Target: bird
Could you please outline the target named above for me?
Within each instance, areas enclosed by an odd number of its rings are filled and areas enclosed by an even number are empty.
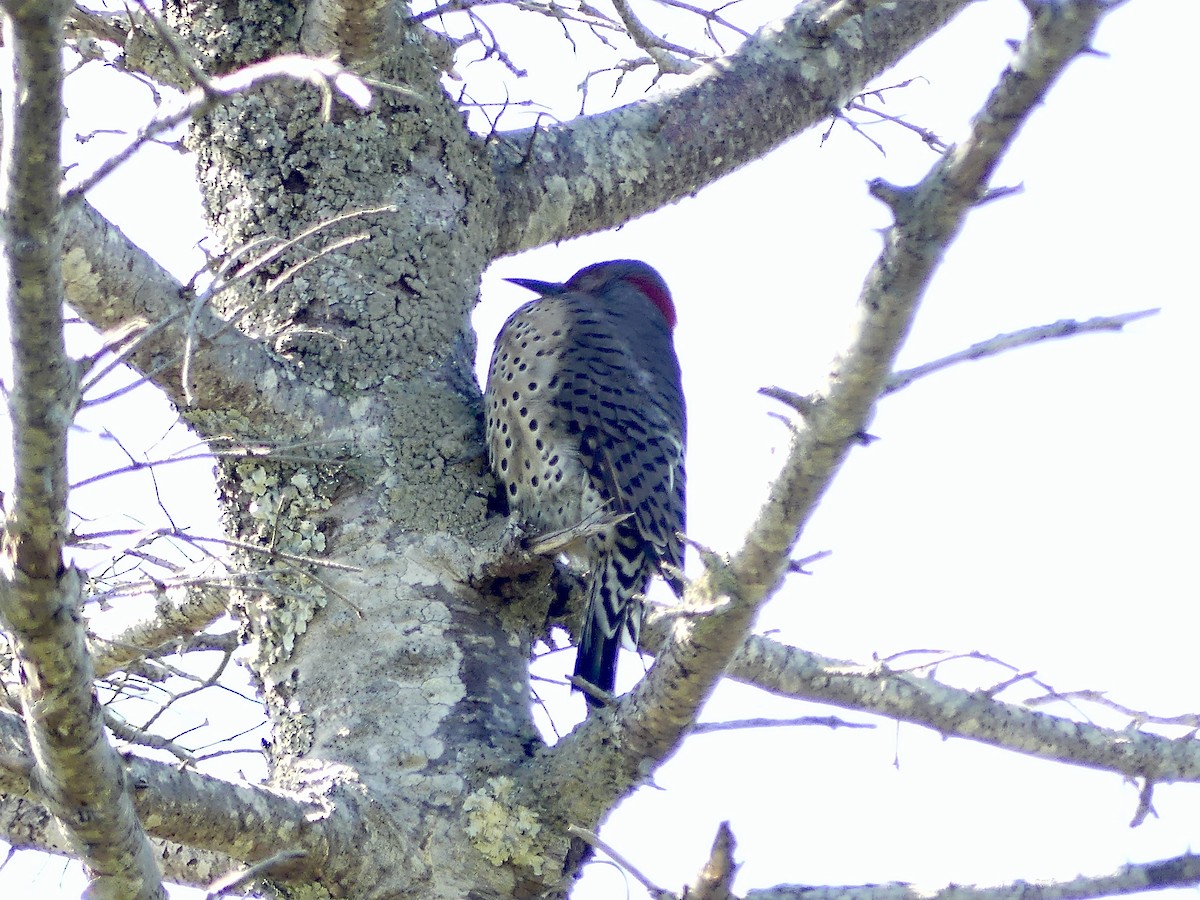
[[[679,366],[673,343],[677,311],[663,277],[645,261],[612,260],[588,265],[562,283],[516,278],[505,279],[541,295],[517,309],[500,329],[490,363],[484,396],[489,463],[507,498],[509,510],[528,534],[545,534],[601,522],[566,552],[570,561],[586,571],[587,600],[578,640],[574,674],[606,694],[613,694],[618,650],[624,637],[636,648],[642,619],[642,598],[652,576],[661,574],[678,596],[682,594],[683,534],[686,522],[686,413]],[[588,704],[599,707],[603,702],[585,691]]]

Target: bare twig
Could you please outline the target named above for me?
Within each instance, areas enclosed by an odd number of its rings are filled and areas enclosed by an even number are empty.
[[[577,525],[536,536],[531,539],[528,551],[531,555],[545,556],[558,554],[566,551],[591,537],[607,533],[616,525],[629,518],[633,513],[612,513],[596,512]]]
[[[859,102],[851,102],[846,108],[857,111],[864,112],[877,116],[879,120],[888,122],[898,125],[915,133],[926,145],[937,151],[945,151],[948,145],[939,136],[929,129],[914,124],[907,121],[900,116],[891,115],[865,105]],[[864,133],[856,123],[851,122],[852,127],[860,133]]]
[[[706,28],[710,38],[721,48],[722,52],[726,51],[710,27],[714,24],[720,25],[744,39],[751,38],[751,32],[739,27],[722,17],[718,11],[734,5],[737,1],[731,2],[711,10],[700,7],[678,0],[658,0],[662,5],[681,9],[703,18],[707,23]]]
[[[212,900],[228,894],[240,887],[271,872],[283,863],[305,858],[307,855],[303,850],[289,849],[277,853],[264,860],[237,872],[233,872],[212,883],[208,889],[205,900]]]
[[[781,695],[879,715],[935,730],[941,735],[959,737],[1041,758],[1160,782],[1200,782],[1200,741],[1169,738],[1141,731],[1107,728],[1037,711],[1020,704],[999,701],[985,692],[954,687],[924,675],[896,671],[884,664],[865,665],[827,658],[759,636],[750,636],[729,667],[729,676]]]
[[[848,721],[836,716],[806,716],[786,719],[755,718],[720,722],[698,722],[692,729],[691,734],[704,734],[761,728],[776,728],[806,726],[821,726],[833,729],[840,728],[871,729],[877,727],[872,723],[857,723]]]
[[[225,76],[211,79],[184,95],[175,111],[161,114],[141,129],[131,142],[95,169],[92,174],[79,181],[66,192],[65,203],[73,203],[136,153],[144,145],[194,117],[205,114],[228,99],[270,81],[291,80],[307,82],[320,90],[325,104],[330,104],[335,93],[345,97],[361,109],[366,109],[371,101],[369,88],[358,76],[330,60],[315,59],[298,55],[283,55],[254,64]]]
[[[805,885],[783,885],[747,892],[744,900],[844,900],[848,895],[860,900],[1080,900],[1137,893],[1143,891],[1192,886],[1200,883],[1200,856],[1188,853],[1174,858],[1124,866],[1114,874],[1106,876],[1083,876],[1067,881],[1030,883],[1022,881],[993,887],[976,887],[954,884],[940,890],[922,890],[903,883],[867,885],[816,887]]]
[[[812,574],[805,568],[813,563],[824,559],[832,555],[832,551],[823,549],[800,559],[795,559],[790,561],[788,567],[789,571],[802,574]]]
[[[675,900],[675,895],[657,886],[624,857],[607,844],[594,833],[573,825],[568,825],[568,833],[607,855],[616,865],[629,874],[643,886],[654,900]]]
[[[885,395],[903,389],[918,379],[956,364],[992,356],[1018,347],[1031,345],[1043,341],[1102,331],[1120,331],[1129,323],[1157,314],[1159,309],[1149,309],[1110,316],[1097,316],[1085,321],[1069,319],[999,335],[941,359],[929,362],[917,367],[893,373],[889,378],[883,392]]]
[[[699,68],[699,64],[694,60],[702,56],[699,52],[667,41],[655,34],[636,16],[627,0],[612,0],[613,5],[625,26],[627,33],[636,45],[650,56],[663,74],[689,74]]]

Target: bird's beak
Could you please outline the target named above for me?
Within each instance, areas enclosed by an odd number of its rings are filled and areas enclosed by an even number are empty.
[[[540,294],[545,295],[556,295],[564,293],[566,289],[564,284],[530,279],[514,278],[507,278],[505,280]]]

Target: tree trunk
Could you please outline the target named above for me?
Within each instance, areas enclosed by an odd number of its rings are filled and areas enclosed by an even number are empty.
[[[193,127],[190,137],[211,225],[227,254],[269,238],[299,239],[293,248],[217,298],[223,316],[243,314],[242,326],[285,371],[288,384],[257,383],[243,408],[188,411],[200,433],[289,448],[305,461],[242,460],[220,467],[220,494],[231,534],[244,543],[282,554],[335,560],[340,568],[321,569],[247,552],[248,569],[272,568],[262,590],[246,591],[239,612],[254,641],[253,665],[272,721],[271,784],[315,793],[330,805],[351,806],[368,822],[362,852],[332,854],[357,866],[323,879],[351,896],[514,896],[523,871],[564,888],[565,838],[552,859],[521,848],[520,827],[509,808],[497,815],[497,786],[540,740],[530,717],[528,671],[530,624],[510,620],[496,598],[477,589],[481,563],[495,558],[505,521],[487,513],[493,484],[480,451],[480,399],[473,373],[475,342],[468,319],[495,242],[495,188],[478,139],[465,129],[422,43],[403,43],[373,77],[401,89],[380,88],[367,114],[339,101],[323,119],[320,97],[305,85],[277,84],[225,106]],[[299,49],[295,32],[246,25],[271,21],[278,3],[243,4],[241,30],[225,29],[220,5],[187,11],[194,41],[217,72]]]

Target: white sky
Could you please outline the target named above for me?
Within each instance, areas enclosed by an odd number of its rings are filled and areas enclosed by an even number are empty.
[[[1063,319],[1162,306],[1163,313],[1118,335],[1086,336],[1020,351],[934,376],[882,402],[870,430],[879,441],[856,450],[802,538],[800,554],[832,550],[809,577],[797,576],[763,614],[759,626],[809,650],[860,661],[913,648],[987,652],[1064,690],[1094,689],[1135,708],[1170,716],[1197,711],[1195,552],[1200,483],[1194,462],[1198,319],[1194,269],[1197,125],[1188,99],[1200,11],[1186,0],[1139,0],[1112,14],[1095,42],[1108,56],[1078,60],[1027,128],[996,180],[1025,190],[974,213],[935,281],[900,363],[912,366],[1008,330]],[[1191,846],[1200,818],[1200,787],[1159,787],[1154,818],[1130,830],[1138,792],[1116,776],[1060,766],[884,722],[876,730],[777,729],[696,737],[608,822],[602,836],[661,886],[677,890],[694,876],[722,819],[730,819],[739,845],[739,892],[780,882],[834,885],[903,880],[929,886],[1075,877],[1176,854]],[[872,129],[887,157],[841,125],[822,147],[819,128],[691,199],[614,231],[499,261],[486,275],[476,321],[484,357],[503,318],[529,296],[501,278],[563,279],[586,263],[616,257],[643,257],[664,273],[680,309],[677,339],[689,405],[689,532],[702,544],[732,552],[762,500],[787,436],[757,387],[774,383],[802,393],[813,388],[846,337],[856,296],[888,215],[865,191],[869,178],[911,184],[935,161],[918,139],[892,126]],[[925,78],[888,97],[886,109],[956,141],[1026,29],[1020,2],[977,5],[881,81]],[[100,187],[93,200],[134,238],[183,278],[199,265],[197,221],[186,161],[161,152],[154,166],[172,165],[177,199],[134,167]],[[78,868],[24,853],[0,871],[0,893],[77,896]],[[732,686],[717,691],[706,719],[835,713]],[[90,71],[72,80],[76,130],[111,126],[112,108],[133,103],[108,85],[101,103]],[[169,427],[139,403],[105,421],[129,447],[145,448]],[[609,865],[595,864],[575,891],[579,900],[646,895]],[[202,465],[163,471],[164,491],[192,492],[171,509],[204,521]],[[1007,677],[996,667],[961,662],[940,667],[938,677],[966,686],[987,686]],[[73,476],[110,464],[92,442]],[[527,66],[554,42],[510,49]],[[583,708],[575,697],[555,723],[564,731]],[[624,656],[621,681],[633,681],[638,661]],[[1125,721],[1089,708],[1096,722],[1122,727]],[[544,669],[564,672],[570,659],[559,653]],[[108,153],[100,139],[79,152]],[[562,117],[578,103],[564,94]]]

